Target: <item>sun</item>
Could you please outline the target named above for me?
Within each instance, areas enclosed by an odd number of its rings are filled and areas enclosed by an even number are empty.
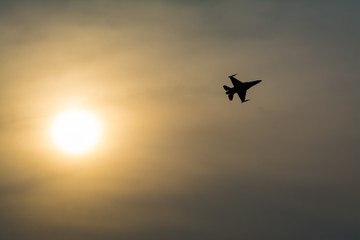
[[[51,135],[52,139],[56,146],[65,152],[73,154],[79,154],[87,152],[91,150],[98,142],[100,138],[102,130],[101,125],[96,116],[89,111],[76,109],[72,109],[63,112],[56,116],[53,122],[51,129]]]

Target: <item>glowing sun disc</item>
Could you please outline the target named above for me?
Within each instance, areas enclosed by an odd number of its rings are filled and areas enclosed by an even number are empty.
[[[77,154],[86,152],[92,149],[98,142],[100,138],[101,132],[101,126],[97,118],[91,113],[87,111],[81,110],[68,110],[58,115],[55,119],[52,125],[51,132],[51,136],[56,146],[65,152]]]

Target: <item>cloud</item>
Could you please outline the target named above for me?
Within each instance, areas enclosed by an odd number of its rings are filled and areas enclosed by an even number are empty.
[[[0,220],[4,238],[31,239],[141,239],[156,238],[237,239],[241,238],[260,239],[268,238],[285,239],[326,239],[355,238],[359,233],[356,227],[358,192],[358,133],[357,88],[357,58],[354,50],[359,37],[354,31],[358,3],[345,4],[335,1],[326,3],[305,3],[214,1],[210,3],[173,1],[141,1],[134,3],[114,1],[38,1],[31,4],[20,1],[2,2],[1,41],[0,106],[0,153],[1,165],[0,206],[4,210]],[[92,155],[80,157],[86,164],[70,164],[69,158],[55,151],[48,141],[46,128],[57,111],[72,105],[93,109],[101,115],[107,130],[102,146]],[[221,86],[230,83],[225,76],[237,72],[241,80],[263,79],[262,83],[248,91],[249,103],[228,102]]]

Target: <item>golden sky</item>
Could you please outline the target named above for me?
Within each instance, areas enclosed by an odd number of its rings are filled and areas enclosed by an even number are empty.
[[[0,239],[77,239],[357,239],[360,235],[358,226],[359,206],[359,83],[358,19],[359,5],[356,1],[299,2],[267,1],[95,1],[14,1],[0,2]],[[89,152],[79,155],[67,154],[56,148],[50,138],[51,123],[56,115],[69,108],[87,109],[96,114],[104,129],[99,143]],[[247,96],[251,101],[243,104],[236,98],[230,103],[221,86],[231,84],[227,76],[235,73],[242,82],[263,79],[261,83],[249,90]]]

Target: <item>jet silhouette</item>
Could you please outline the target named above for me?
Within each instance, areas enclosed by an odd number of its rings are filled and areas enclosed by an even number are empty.
[[[229,76],[230,79],[234,87],[232,88],[229,87],[225,85],[223,85],[223,87],[226,91],[226,95],[227,94],[230,101],[233,99],[233,95],[236,93],[238,94],[240,98],[242,103],[250,100],[251,99],[246,99],[246,92],[248,89],[262,81],[263,80],[257,80],[250,82],[242,82],[235,78],[234,76],[238,75],[236,74]]]

